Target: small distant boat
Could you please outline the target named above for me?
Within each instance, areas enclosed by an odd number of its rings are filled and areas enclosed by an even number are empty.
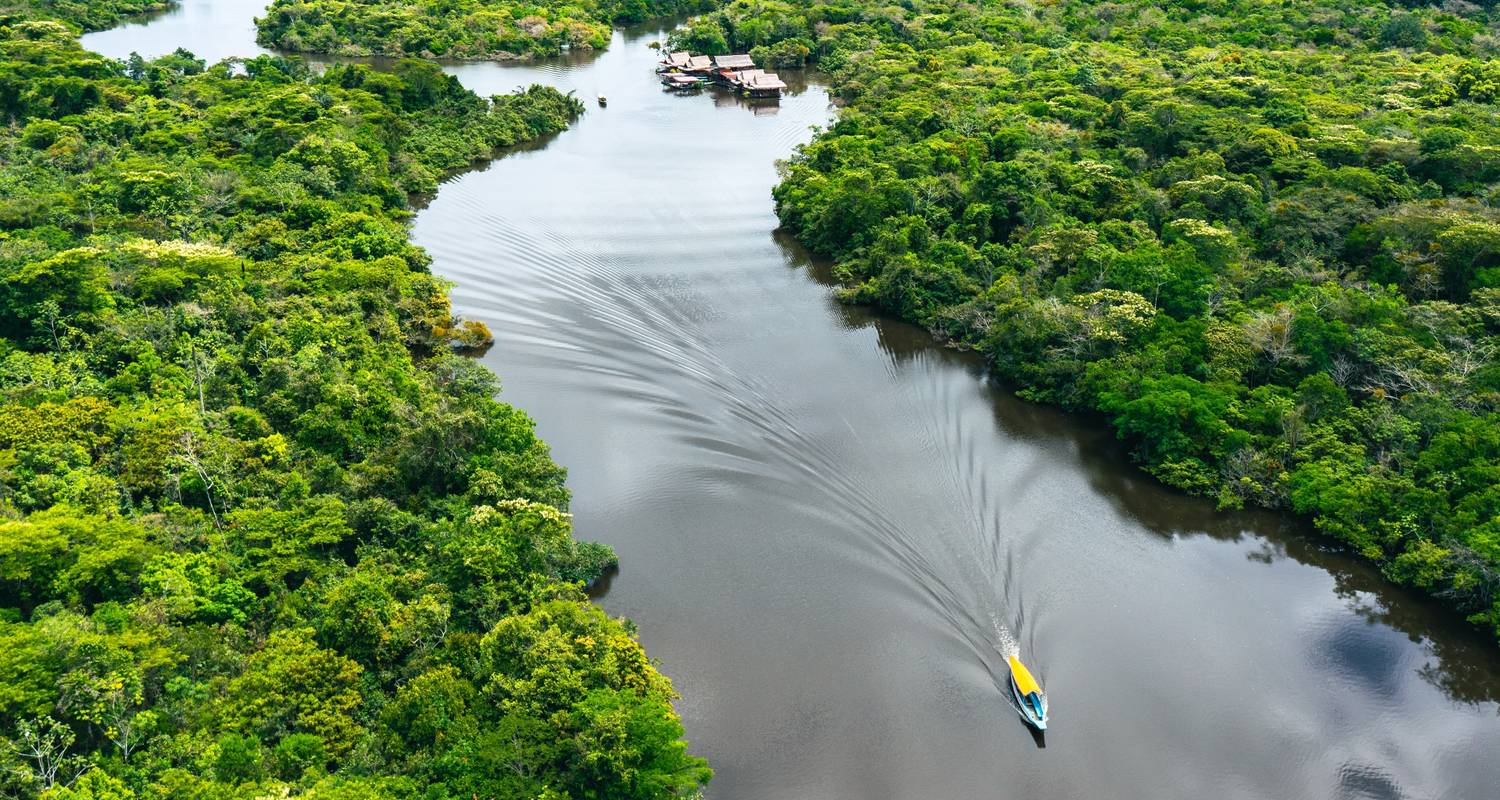
[[[1011,675],[1011,687],[1022,718],[1030,725],[1040,731],[1047,730],[1048,714],[1048,705],[1045,693],[1030,672],[1017,656],[1007,657]]]
[[[602,93],[597,96],[597,101],[600,106],[606,106],[608,101],[606,96]]]

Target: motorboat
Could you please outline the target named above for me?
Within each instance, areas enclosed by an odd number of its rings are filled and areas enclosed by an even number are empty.
[[[1046,731],[1048,720],[1048,705],[1045,693],[1034,677],[1017,656],[1012,655],[1007,658],[1010,671],[1012,691],[1016,701],[1018,710],[1024,720],[1030,725],[1040,731]]]
[[[597,101],[600,106],[606,106],[608,101],[606,95],[602,93],[600,93],[597,98]]]

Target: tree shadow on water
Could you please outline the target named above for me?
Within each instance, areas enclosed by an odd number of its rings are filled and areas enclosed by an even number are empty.
[[[963,371],[986,384],[997,429],[1003,436],[1035,445],[1082,472],[1090,488],[1120,515],[1166,541],[1203,536],[1242,545],[1247,560],[1268,565],[1287,560],[1323,571],[1333,579],[1335,593],[1355,615],[1369,625],[1384,625],[1422,647],[1430,658],[1416,673],[1458,704],[1500,703],[1500,655],[1491,639],[1434,598],[1387,581],[1377,567],[1355,556],[1340,544],[1321,536],[1306,519],[1267,510],[1219,510],[1210,499],[1191,496],[1165,486],[1136,466],[1101,416],[1076,414],[1021,399],[991,373],[980,354],[947,347],[922,328],[865,307],[844,304],[830,292],[830,309],[844,330],[874,329],[879,346],[898,366],[920,360]],[[783,230],[773,235],[783,248],[790,268],[803,269],[819,284],[831,288],[839,287],[830,262],[813,257]],[[1398,653],[1382,651],[1343,654],[1360,663],[1355,668],[1379,671],[1385,663],[1394,668]],[[1317,645],[1337,659],[1342,640],[1331,637]]]

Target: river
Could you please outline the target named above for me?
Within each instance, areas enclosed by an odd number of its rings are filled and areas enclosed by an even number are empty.
[[[927,798],[1447,798],[1487,800],[1500,794],[1500,652],[1425,598],[1388,586],[1374,571],[1270,514],[1215,512],[1210,504],[1165,490],[1136,471],[1099,424],[1019,401],[991,381],[974,358],[935,347],[920,330],[835,303],[825,272],[773,229],[774,165],[832,117],[826,91],[799,80],[779,104],[750,104],[724,95],[664,95],[651,74],[660,27],[617,32],[609,51],[528,65],[460,64],[449,69],[481,94],[539,81],[579,92],[590,109],[568,132],[449,180],[414,221],[414,236],[454,286],[455,308],[493,328],[498,343],[483,359],[503,378],[505,399],[529,410],[570,476],[578,534],[612,544],[623,564],[599,601],[639,623],[641,639],[684,695],[679,704],[693,749],[716,767],[712,800],[917,800]],[[210,57],[257,52],[250,22],[263,0],[187,0],[180,9],[84,38],[85,45],[113,56],[188,48]],[[1035,738],[1007,703],[1001,646],[1015,642],[1052,697],[1052,732]]]

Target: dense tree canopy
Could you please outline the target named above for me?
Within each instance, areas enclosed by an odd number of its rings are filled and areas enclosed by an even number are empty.
[[[563,475],[523,412],[497,401],[494,376],[454,351],[485,343],[483,326],[453,319],[445,289],[404,230],[408,195],[433,189],[439,176],[503,147],[560,130],[583,109],[575,99],[544,87],[482,100],[429,63],[406,61],[385,72],[343,65],[312,76],[297,60],[263,57],[208,66],[183,51],[154,61],[113,62],[82,50],[62,23],[36,19],[0,17],[0,236],[0,780],[6,797],[80,800],[143,798],[664,798],[693,796],[711,773],[685,750],[670,683],[651,664],[627,625],[589,604],[581,588],[614,562],[607,548],[573,540]]]
[[[17,17],[62,21],[85,31],[99,30],[110,26],[129,16],[164,10],[174,5],[176,0],[0,0],[0,18]]]
[[[1500,212],[1500,19],[1486,6],[1451,0],[1439,6],[1374,3],[1126,2],[963,4],[942,0],[895,5],[738,0],[679,29],[673,45],[712,52],[752,49],[767,59],[814,60],[830,73],[843,107],[835,124],[788,162],[775,193],[781,222],[818,253],[834,258],[848,298],[915,320],[956,345],[979,349],[1024,396],[1105,414],[1148,470],[1165,482],[1236,507],[1248,503],[1296,511],[1382,566],[1389,578],[1431,591],[1500,636],[1500,376]]]
[[[257,20],[259,42],[263,45],[289,51],[324,52],[352,55],[378,55],[500,60],[557,54],[568,49],[602,49],[609,44],[612,24],[709,9],[713,0],[423,0],[415,3],[402,0],[271,0],[265,16]]]

